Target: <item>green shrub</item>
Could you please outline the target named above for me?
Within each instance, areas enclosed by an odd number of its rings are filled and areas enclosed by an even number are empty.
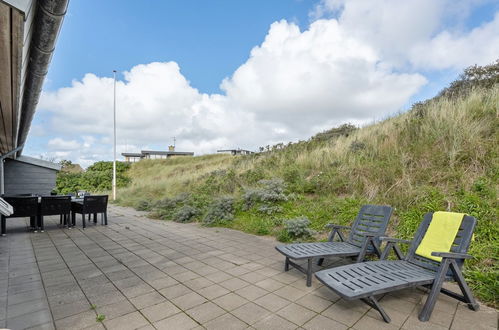
[[[203,222],[208,225],[215,224],[223,222],[230,221],[234,219],[234,199],[231,197],[220,197],[213,202],[209,207],[208,210],[203,219]]]
[[[173,220],[176,222],[180,222],[184,223],[192,221],[194,217],[198,215],[199,214],[199,210],[193,207],[188,205],[183,206],[177,210],[173,216]]]
[[[263,205],[258,208],[258,210],[259,212],[267,215],[272,215],[277,213],[281,213],[283,210],[284,209],[280,206],[276,205]]]
[[[136,210],[141,211],[149,211],[152,209],[153,205],[149,200],[141,200],[137,203]]]
[[[252,207],[258,203],[263,203],[267,205],[284,201],[288,200],[288,197],[285,192],[286,186],[283,179],[275,178],[270,180],[260,180],[258,183],[260,187],[256,188],[247,188],[243,196],[244,203],[246,210]]]
[[[309,218],[303,217],[299,217],[297,218],[284,221],[284,227],[289,236],[293,238],[307,238],[312,236],[315,232],[309,228],[310,222]]]

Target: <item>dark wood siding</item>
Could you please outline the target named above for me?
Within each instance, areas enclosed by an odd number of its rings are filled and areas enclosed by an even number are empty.
[[[56,170],[43,167],[14,160],[7,159],[5,163],[5,195],[16,194],[24,194],[31,193],[43,195],[49,195],[51,191],[55,188],[57,170]]]

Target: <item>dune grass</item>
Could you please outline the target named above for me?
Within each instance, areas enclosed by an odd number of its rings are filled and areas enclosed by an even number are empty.
[[[425,212],[443,210],[465,212],[478,218],[478,224],[470,252],[475,258],[467,263],[465,274],[476,295],[492,306],[498,307],[499,287],[498,253],[499,249],[498,198],[499,166],[499,86],[485,90],[477,89],[458,98],[440,97],[415,106],[409,111],[389,119],[355,130],[338,128],[329,136],[327,131],[309,140],[284,146],[277,146],[266,152],[247,156],[211,155],[197,157],[142,161],[133,165],[129,173],[133,183],[128,187],[119,190],[119,204],[136,207],[141,203],[154,211],[154,201],[188,194],[186,198],[169,206],[194,205],[200,212],[193,219],[200,221],[212,201],[221,196],[231,196],[235,201],[234,220],[218,224],[260,235],[273,235],[282,240],[290,240],[282,228],[282,220],[306,215],[311,220],[311,228],[318,232],[316,239],[324,238],[324,225],[329,222],[349,224],[363,203],[389,204],[396,209],[389,228],[390,235],[406,238],[412,237]],[[286,188],[287,200],[276,202],[277,208],[263,212],[257,207],[247,208],[243,205],[245,191],[258,186],[261,179],[283,178]],[[172,212],[155,214],[164,219],[172,219]]]

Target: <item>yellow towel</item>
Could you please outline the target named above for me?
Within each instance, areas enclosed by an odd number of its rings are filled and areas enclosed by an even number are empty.
[[[443,259],[440,257],[436,257],[431,255],[432,252],[449,252],[460,227],[464,214],[460,213],[446,212],[440,211],[434,213],[432,220],[423,238],[416,251],[416,254],[439,262]]]

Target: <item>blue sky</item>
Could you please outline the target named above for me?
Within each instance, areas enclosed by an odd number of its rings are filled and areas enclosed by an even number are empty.
[[[306,138],[323,129],[348,121],[361,125],[407,109],[413,102],[431,97],[453,80],[468,65],[489,63],[497,57],[491,37],[498,36],[499,1],[456,0],[360,1],[327,0],[177,1],[120,1],[72,0],[60,35],[26,150],[28,154],[60,159],[68,158],[87,165],[96,160],[110,158],[109,112],[110,78],[114,68],[120,72],[118,90],[120,149],[132,150],[144,148],[164,148],[172,135],[179,136],[179,147],[202,153],[212,152],[218,148],[243,147],[254,149],[261,145]],[[154,94],[141,89],[146,84],[165,87]],[[144,117],[142,126],[134,125],[133,112]],[[134,72],[132,80],[126,79],[125,72]],[[386,97],[388,89],[399,96]],[[89,118],[74,113],[94,113]],[[92,127],[91,118],[100,129],[84,128]],[[89,73],[96,79],[83,79]],[[328,68],[322,69],[324,57]],[[299,80],[307,75],[307,83]]]

